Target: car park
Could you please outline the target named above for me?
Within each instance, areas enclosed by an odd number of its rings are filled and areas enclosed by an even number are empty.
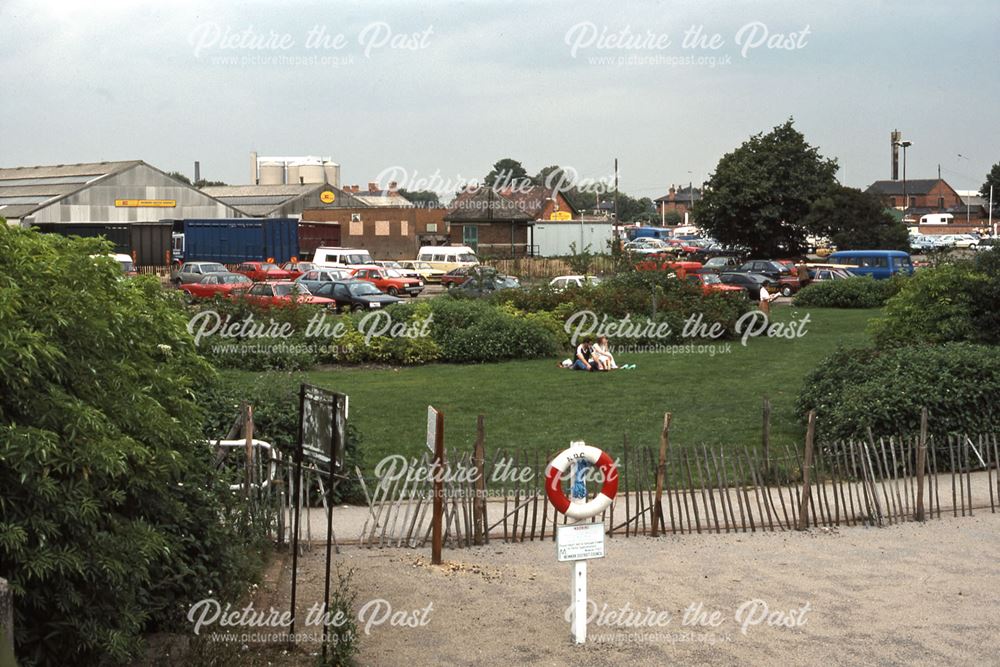
[[[370,282],[364,280],[349,279],[328,282],[324,283],[317,288],[314,295],[334,299],[336,303],[337,312],[352,311],[366,311],[383,308],[402,301],[400,297],[385,294]]]
[[[405,294],[415,298],[423,290],[424,286],[422,280],[405,277],[393,269],[389,269],[375,265],[356,267],[350,276],[354,278],[371,282],[382,291],[394,296]]]
[[[208,299],[218,296],[229,296],[247,290],[253,285],[253,281],[245,275],[236,273],[214,273],[203,276],[201,281],[182,284],[179,288],[189,295],[189,300]]]
[[[877,279],[886,279],[898,273],[909,275],[913,273],[912,259],[908,253],[896,250],[852,250],[848,251],[838,251],[830,255],[830,260],[835,263],[855,265],[851,272],[857,275],[869,275]]]
[[[281,265],[281,269],[287,271],[290,275],[290,279],[295,280],[303,274],[316,268],[312,262],[301,262],[292,260]]]
[[[184,262],[172,276],[170,281],[176,286],[199,281],[206,275],[214,273],[229,273],[229,271],[225,266],[218,262],[196,261]]]
[[[413,270],[423,279],[425,283],[440,283],[442,277],[446,272],[440,269],[433,268],[427,261],[413,260],[405,260],[398,262],[403,268]]]
[[[296,304],[306,304],[327,306],[332,308],[336,306],[335,299],[316,296],[312,295],[304,285],[290,281],[257,282],[247,290],[234,297],[243,299],[263,307],[286,307]]]
[[[569,275],[565,276],[559,276],[552,279],[548,286],[556,290],[561,290],[573,287],[581,287],[585,285],[590,286],[595,286],[601,284],[601,279],[595,276],[575,275]]]

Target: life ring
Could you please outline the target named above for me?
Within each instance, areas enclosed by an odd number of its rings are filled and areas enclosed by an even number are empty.
[[[616,466],[609,455],[596,447],[574,443],[574,445],[558,454],[548,465],[546,471],[546,495],[556,510],[573,519],[586,519],[600,514],[611,505],[617,492],[619,480]],[[593,499],[585,503],[573,503],[562,490],[561,478],[570,468],[573,463],[584,459],[602,472],[604,480],[601,490]]]

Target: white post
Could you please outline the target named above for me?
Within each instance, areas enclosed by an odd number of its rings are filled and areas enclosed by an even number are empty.
[[[993,234],[995,238],[997,235],[997,230],[995,226],[994,227],[992,221],[993,199],[993,187],[991,184],[990,189],[989,206],[988,217],[989,221],[988,225],[993,228]]]
[[[587,598],[587,560],[576,560],[573,564],[571,587],[572,595],[572,610],[571,627],[574,643],[579,644],[584,644],[586,640]],[[571,465],[571,502],[575,504],[586,504],[586,493],[579,496],[575,493],[579,462]],[[578,441],[571,444],[572,448],[582,448],[583,443]]]

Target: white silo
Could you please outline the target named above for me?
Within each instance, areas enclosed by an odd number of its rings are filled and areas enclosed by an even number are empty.
[[[325,174],[323,164],[318,161],[311,161],[307,162],[303,162],[298,165],[298,175],[302,180],[303,183],[312,184],[317,184],[325,182]]]
[[[292,163],[286,163],[286,184],[300,184],[300,164],[294,162]]]
[[[259,181],[260,185],[280,185],[284,183],[284,164],[276,162],[261,162],[259,169]]]
[[[323,167],[325,174],[325,178],[326,182],[336,187],[340,188],[340,164],[330,161],[323,162]]]

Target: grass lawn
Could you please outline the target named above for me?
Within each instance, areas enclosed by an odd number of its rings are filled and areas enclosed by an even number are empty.
[[[364,459],[370,466],[387,454],[417,455],[425,451],[426,405],[433,405],[445,414],[446,445],[451,452],[469,451],[474,441],[477,414],[485,414],[488,457],[498,448],[546,453],[565,447],[575,438],[603,448],[619,449],[625,432],[631,443],[657,446],[663,411],[673,412],[672,445],[757,445],[761,438],[761,398],[768,396],[772,404],[771,440],[776,445],[802,442],[805,430],[793,409],[805,375],[838,346],[860,346],[868,341],[864,326],[879,310],[798,309],[775,307],[772,319],[783,322],[809,314],[806,336],[798,339],[751,338],[745,346],[732,340],[729,353],[665,353],[617,354],[618,363],[637,363],[638,369],[608,373],[580,373],[556,368],[556,359],[518,361],[485,365],[440,364],[397,368],[343,368],[305,373],[308,382],[350,394],[350,418],[363,435]],[[229,371],[225,374],[251,382],[259,378],[257,373]]]

